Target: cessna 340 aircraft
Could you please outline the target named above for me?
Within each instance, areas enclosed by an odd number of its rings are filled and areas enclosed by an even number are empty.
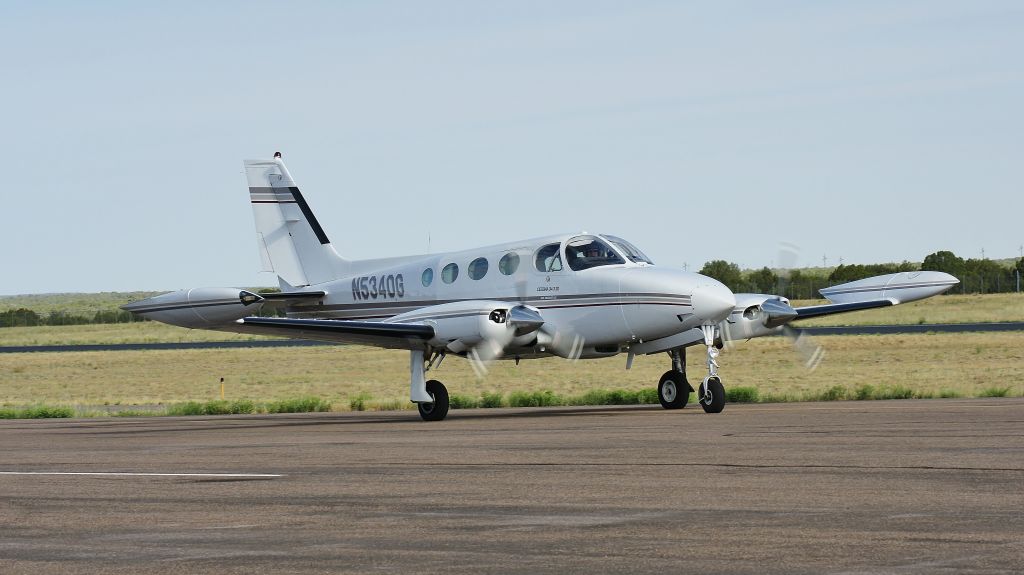
[[[734,293],[717,280],[695,273],[658,266],[625,239],[606,234],[562,234],[449,253],[354,261],[340,257],[277,153],[273,159],[244,161],[260,251],[265,269],[278,274],[281,293],[258,294],[236,288],[198,288],[169,293],[122,306],[125,310],[158,321],[183,327],[361,344],[408,351],[410,360],[410,396],[425,421],[443,420],[449,409],[448,391],[441,382],[424,378],[450,354],[468,358],[480,373],[489,362],[502,358],[518,360],[553,355],[573,359],[601,358],[627,353],[627,370],[636,356],[667,352],[672,364],[658,384],[658,398],[665,409],[684,408],[692,389],[686,378],[685,347],[702,344],[707,348],[707,372],[696,394],[706,413],[722,412],[726,394],[718,372],[718,351],[725,342],[780,333],[788,323],[818,316],[894,305],[936,295],[959,283],[952,275],[930,271],[889,274],[822,289],[830,304],[793,308],[786,298],[768,294]],[[267,306],[283,307],[288,317],[256,317]]]

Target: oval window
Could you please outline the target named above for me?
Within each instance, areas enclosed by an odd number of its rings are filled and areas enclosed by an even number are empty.
[[[502,257],[499,261],[499,271],[504,275],[512,275],[518,268],[520,261],[519,255],[514,252],[509,252]]]
[[[432,268],[425,268],[421,276],[421,282],[424,287],[428,287],[431,285],[433,278],[433,272]]]
[[[442,281],[447,284],[451,284],[457,279],[459,271],[458,265],[454,263],[450,263],[443,268],[442,273]]]
[[[469,277],[474,280],[478,280],[484,277],[488,270],[489,265],[487,259],[483,257],[475,259],[469,264],[468,271]]]

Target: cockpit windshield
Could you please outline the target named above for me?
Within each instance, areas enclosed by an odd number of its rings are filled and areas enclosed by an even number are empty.
[[[636,247],[627,241],[618,237],[605,234],[602,235],[617,248],[631,261],[635,263],[644,263],[653,265],[652,261]]]
[[[595,236],[581,236],[569,240],[565,247],[566,258],[570,268],[575,271],[579,271],[598,266],[626,263],[607,243]]]

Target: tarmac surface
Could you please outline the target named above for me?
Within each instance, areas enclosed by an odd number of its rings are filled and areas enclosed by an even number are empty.
[[[445,422],[425,423],[413,412],[74,420],[0,421],[0,571],[4,573],[723,573],[1022,573],[1024,563],[1024,398],[882,401],[727,406],[721,415],[707,415],[693,405],[680,412],[655,407],[551,408],[453,411]]]

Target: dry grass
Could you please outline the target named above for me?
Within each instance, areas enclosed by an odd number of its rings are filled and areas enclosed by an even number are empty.
[[[0,346],[59,345],[183,342],[270,339],[262,336],[246,335],[223,332],[187,329],[150,321],[124,324],[98,324],[67,326],[40,326],[32,327],[0,328]]]
[[[343,409],[359,394],[370,397],[367,406],[408,406],[408,357],[406,353],[355,346],[321,348],[49,353],[0,355],[0,404],[145,405],[219,399],[219,378],[225,377],[228,400],[272,401],[301,396],[318,396]],[[803,370],[785,338],[761,338],[725,351],[720,360],[726,386],[756,386],[762,396],[816,394],[839,384],[851,390],[863,385],[902,386],[937,396],[950,391],[963,396],[975,396],[992,387],[1011,387],[1010,395],[1024,396],[1024,335],[1016,333],[975,333],[867,336],[831,336],[815,338],[828,349],[825,362],[814,373]],[[550,390],[562,396],[581,395],[591,389],[640,389],[653,387],[669,365],[666,355],[637,358],[632,371],[624,371],[625,357],[571,363],[560,359],[497,363],[483,382],[476,379],[466,361],[449,357],[438,372],[427,374],[445,382],[451,393],[479,398],[483,393]],[[689,349],[689,376],[696,381],[703,376],[703,348]]]

